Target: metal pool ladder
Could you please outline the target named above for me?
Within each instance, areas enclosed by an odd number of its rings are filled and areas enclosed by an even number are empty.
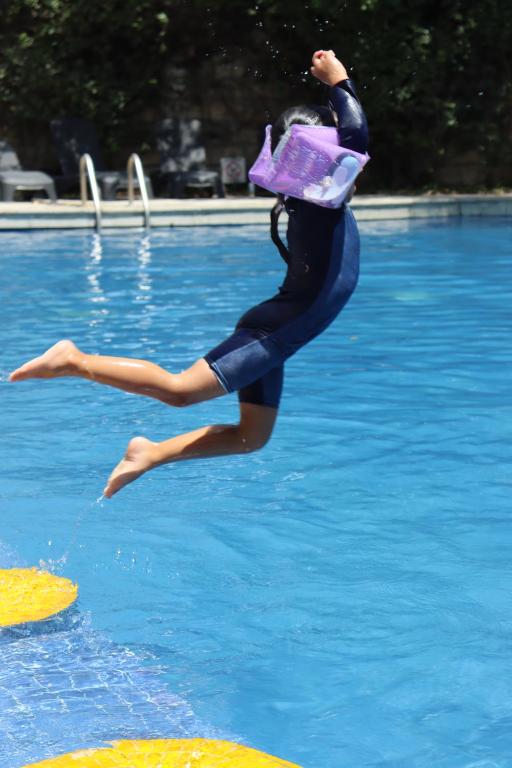
[[[101,229],[101,207],[100,196],[95,173],[94,165],[91,156],[86,153],[80,157],[79,167],[81,200],[82,204],[86,203],[88,198],[87,193],[87,179],[89,182],[95,210],[96,224],[96,229],[99,233]]]
[[[87,190],[87,181],[89,182],[95,211],[96,223],[96,230],[100,232],[102,223],[101,200],[93,162],[90,154],[85,154],[80,157],[79,169],[81,201],[83,205],[88,201]],[[144,225],[147,230],[151,227],[149,201],[143,168],[141,160],[137,154],[133,153],[129,157],[127,165],[128,198],[130,205],[134,200],[134,183],[133,174],[134,168],[137,177],[144,211]]]
[[[127,166],[128,188],[128,194],[129,204],[133,203],[134,195],[133,170],[135,170],[139,187],[144,210],[144,223],[146,230],[151,227],[149,201],[143,168],[141,160],[138,154],[132,153],[128,160]]]

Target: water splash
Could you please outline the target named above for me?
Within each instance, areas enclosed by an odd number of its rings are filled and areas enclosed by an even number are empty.
[[[72,534],[69,542],[63,554],[57,558],[48,558],[47,560],[39,559],[39,567],[51,573],[58,574],[68,562],[71,554],[76,547],[79,531],[83,522],[93,509],[99,507],[103,507],[105,496],[102,494],[79,514],[75,521]],[[51,540],[49,544],[51,547]]]

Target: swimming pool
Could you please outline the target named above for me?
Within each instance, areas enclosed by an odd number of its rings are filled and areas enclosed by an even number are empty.
[[[282,410],[272,442],[261,453],[159,468],[107,502],[96,503],[104,481],[135,433],[159,440],[204,423],[231,421],[238,412],[234,396],[180,411],[78,380],[1,384],[3,452],[0,567],[48,562],[80,585],[79,604],[60,619],[0,636],[0,767],[10,768],[111,739],[193,735],[229,738],[311,768],[375,766],[383,768],[509,767],[512,750],[512,587],[510,511],[512,405],[510,395],[511,224],[505,221],[470,220],[459,223],[364,224],[360,288],[335,324],[287,364]],[[270,294],[281,278],[282,266],[263,228],[203,229],[152,233],[150,240],[139,234],[3,234],[0,254],[2,374],[65,335],[88,351],[148,357],[168,367],[182,368],[222,339],[243,309]]]

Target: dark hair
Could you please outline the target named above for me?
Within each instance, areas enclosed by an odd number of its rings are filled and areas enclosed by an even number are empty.
[[[325,106],[309,105],[302,105],[289,108],[282,113],[272,125],[271,136],[271,146],[272,152],[274,152],[283,134],[294,124],[317,126],[322,125],[332,127],[336,125],[332,110]]]
[[[282,113],[272,125],[271,134],[271,148],[273,153],[283,135],[293,124],[336,127],[336,123],[333,113],[328,107],[314,105],[310,106],[302,105],[289,108]],[[279,217],[284,207],[284,198],[283,194],[278,194],[276,203],[272,209],[270,230],[271,238],[278,249],[283,259],[288,263],[289,253],[286,247],[279,237],[278,228]]]

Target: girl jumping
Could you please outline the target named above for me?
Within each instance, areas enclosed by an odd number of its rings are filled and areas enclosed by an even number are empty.
[[[156,466],[182,460],[249,452],[262,448],[270,438],[277,416],[282,388],[284,362],[331,323],[347,302],[356,287],[359,269],[359,237],[354,217],[347,203],[336,209],[327,208],[293,197],[281,197],[271,213],[271,236],[287,266],[286,279],[276,295],[246,312],[239,320],[233,334],[182,373],[173,373],[145,360],[86,354],[70,340],[61,340],[40,356],[26,363],[8,377],[13,382],[34,378],[80,377],[129,392],[150,397],[176,407],[191,405],[237,391],[240,404],[239,424],[209,426],[157,443],[143,437],[135,437],[129,442],[125,455],[112,473],[104,490],[105,497],[111,497],[123,487]],[[337,126],[341,146],[362,154],[366,153],[368,138],[366,118],[345,68],[332,51],[316,51],[312,59],[311,74],[329,87],[329,106],[294,107],[286,110],[271,128],[272,150],[276,148],[280,138],[293,124]],[[278,236],[278,217],[284,206],[288,214],[287,248]]]

